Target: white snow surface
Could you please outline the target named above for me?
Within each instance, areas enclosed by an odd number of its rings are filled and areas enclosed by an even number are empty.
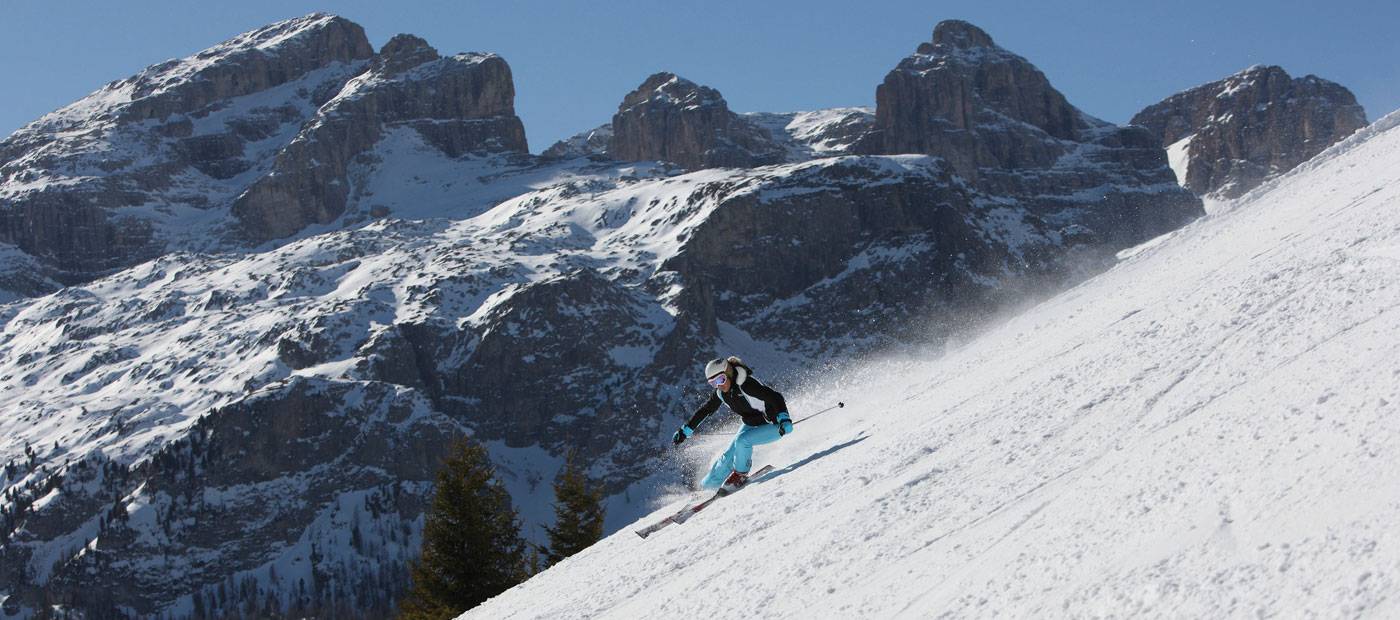
[[[264,54],[279,55],[285,46],[299,44],[298,38],[305,37],[335,20],[336,16],[324,13],[314,13],[301,17],[280,21],[242,34],[190,56],[168,60],[151,66],[131,78],[111,82],[100,89],[77,101],[46,115],[18,130],[17,134],[59,133],[90,126],[93,119],[110,115],[135,100],[160,96],[177,86],[200,80],[202,72],[214,66]]]
[[[794,435],[756,451],[756,463],[776,465],[775,474],[644,541],[631,531],[672,513],[695,495],[674,496],[655,513],[464,615],[468,618],[1159,617],[1396,617],[1400,612],[1400,538],[1394,525],[1400,506],[1400,178],[1400,115],[1396,112],[1220,211],[1130,253],[1113,269],[1011,319],[940,358],[873,361],[818,377],[813,386],[786,386],[797,419],[839,398],[848,406],[798,426]],[[693,456],[706,457],[725,441],[687,443]]]
[[[784,150],[786,162],[795,162],[847,154],[854,141],[862,134],[862,129],[873,124],[874,109],[865,107],[841,107],[826,109],[781,113],[754,112],[741,114],[742,118],[766,130]]]
[[[1189,163],[1189,152],[1190,142],[1194,134],[1191,134],[1181,139],[1168,146],[1166,150],[1168,158],[1168,163],[1176,178],[1179,185],[1185,186],[1187,173],[1187,167]]]

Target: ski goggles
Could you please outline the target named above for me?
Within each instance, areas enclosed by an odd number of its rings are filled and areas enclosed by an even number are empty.
[[[728,381],[726,373],[721,373],[712,377],[707,380],[708,384],[717,388],[723,387]]]

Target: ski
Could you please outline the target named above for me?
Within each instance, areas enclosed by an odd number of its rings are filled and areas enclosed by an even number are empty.
[[[757,470],[749,477],[749,481],[734,491],[728,491],[722,488],[718,490],[709,498],[695,505],[684,507],[675,514],[653,524],[635,531],[643,539],[669,525],[682,523],[718,499],[730,495],[747,486],[757,479],[767,474],[773,469],[773,465],[765,465]]]

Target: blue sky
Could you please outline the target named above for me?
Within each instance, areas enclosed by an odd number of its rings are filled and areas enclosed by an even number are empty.
[[[753,0],[742,2],[549,1],[429,2],[250,0],[215,3],[5,0],[0,7],[0,76],[6,86],[0,100],[0,134],[4,134],[111,81],[168,58],[185,56],[253,27],[318,10],[340,14],[362,25],[376,49],[397,32],[421,35],[442,52],[494,51],[510,62],[516,80],[518,113],[523,118],[532,150],[538,152],[557,139],[608,121],[623,95],[655,71],[668,70],[719,89],[736,111],[786,111],[846,105],[873,105],[875,88],[888,70],[929,36],[935,23],[946,18],[967,19],[988,31],[998,43],[1032,60],[1075,106],[1107,120],[1124,124],[1137,110],[1177,91],[1233,73],[1252,64],[1279,64],[1295,76],[1312,73],[1344,84],[1356,94],[1372,120],[1400,106],[1400,2],[1376,0],[1323,2],[1271,1],[1066,2],[922,1],[825,1]]]

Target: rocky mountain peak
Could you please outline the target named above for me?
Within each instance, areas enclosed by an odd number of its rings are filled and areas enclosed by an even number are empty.
[[[996,47],[990,35],[983,30],[968,22],[961,20],[945,20],[938,23],[933,30],[932,45],[937,46],[947,46],[960,49],[966,49],[980,47]]]
[[[889,72],[876,92],[876,116],[873,130],[858,144],[858,151],[875,154],[921,153],[945,157],[964,177],[975,178],[981,168],[1031,168],[1051,166],[1065,150],[1057,141],[1080,141],[1092,126],[1105,125],[1080,113],[1049,82],[1045,75],[1026,59],[995,45],[988,34],[967,22],[952,20],[937,24],[932,42],[926,42]]]
[[[372,57],[373,50],[361,26],[344,18],[322,13],[314,13],[306,16],[282,21],[237,36],[187,57],[169,60],[149,67],[129,78],[112,82],[90,95],[39,119],[15,133],[19,136],[56,132],[99,119],[130,121],[166,118],[173,114],[194,112],[218,100],[256,93],[299,78],[312,71],[337,63],[351,63]]]
[[[0,287],[29,294],[47,292],[47,277],[59,284],[78,284],[175,250],[214,251],[292,235],[309,223],[334,221],[351,201],[349,170],[357,164],[372,163],[371,149],[383,138],[400,129],[419,135],[418,142],[453,158],[468,153],[526,152],[523,127],[513,108],[514,86],[506,61],[492,54],[464,54],[443,58],[421,38],[400,34],[376,56],[361,26],[335,15],[316,13],[245,32],[188,57],[163,62],[103,88],[22,128],[0,143],[0,246],[28,254],[45,267],[42,279],[10,276],[28,262],[0,260]]]
[[[121,114],[128,119],[167,118],[170,114],[195,111],[217,100],[250,94],[276,86],[333,63],[347,63],[368,58],[374,53],[361,26],[341,17],[322,13],[314,13],[303,17],[283,21],[246,33],[184,59],[172,60],[149,68],[123,84],[132,102]]]
[[[1178,93],[1146,108],[1133,117],[1132,124],[1145,127],[1170,148],[1180,183],[1198,195],[1227,199],[1237,197],[1268,179],[1290,170],[1366,124],[1365,113],[1351,92],[1339,84],[1311,75],[1295,79],[1279,66],[1254,65],[1230,76]]]
[[[225,207],[271,160],[274,152],[356,73],[374,53],[361,26],[337,16],[316,13],[249,31],[187,57],[161,62],[125,79],[111,82],[88,96],[36,120],[0,142],[0,243],[10,244],[41,261],[61,284],[82,282],[159,255],[181,243],[184,249],[208,249],[220,242],[216,218],[202,218],[209,227],[164,226],[164,222],[181,219],[180,212],[197,213]]]
[[[278,154],[273,173],[258,180],[232,204],[232,213],[240,220],[243,235],[254,243],[287,237],[314,223],[326,224],[343,215],[351,201],[351,169],[386,136],[402,128],[415,132],[420,140],[449,156],[529,152],[522,123],[514,111],[514,91],[512,74],[506,61],[493,53],[464,53],[442,58],[423,39],[410,35],[397,35],[374,60],[369,71],[351,80],[337,95],[318,110],[316,121],[306,124],[299,135]]]
[[[781,161],[784,153],[769,133],[731,112],[719,91],[666,72],[660,72],[650,76],[636,89],[626,95],[613,118],[612,131],[607,150],[610,157],[625,161],[657,160],[671,162],[692,170],[717,167],[748,167]]]
[[[439,59],[440,55],[437,50],[428,44],[426,40],[411,34],[398,34],[391,38],[382,48],[375,62],[375,69],[387,74],[395,74],[416,66]]]
[[[649,102],[662,105],[679,106],[685,108],[709,106],[719,106],[728,111],[727,104],[720,93],[715,89],[700,85],[669,72],[659,72],[648,77],[638,88],[627,95],[619,107],[619,114],[640,104]]]

